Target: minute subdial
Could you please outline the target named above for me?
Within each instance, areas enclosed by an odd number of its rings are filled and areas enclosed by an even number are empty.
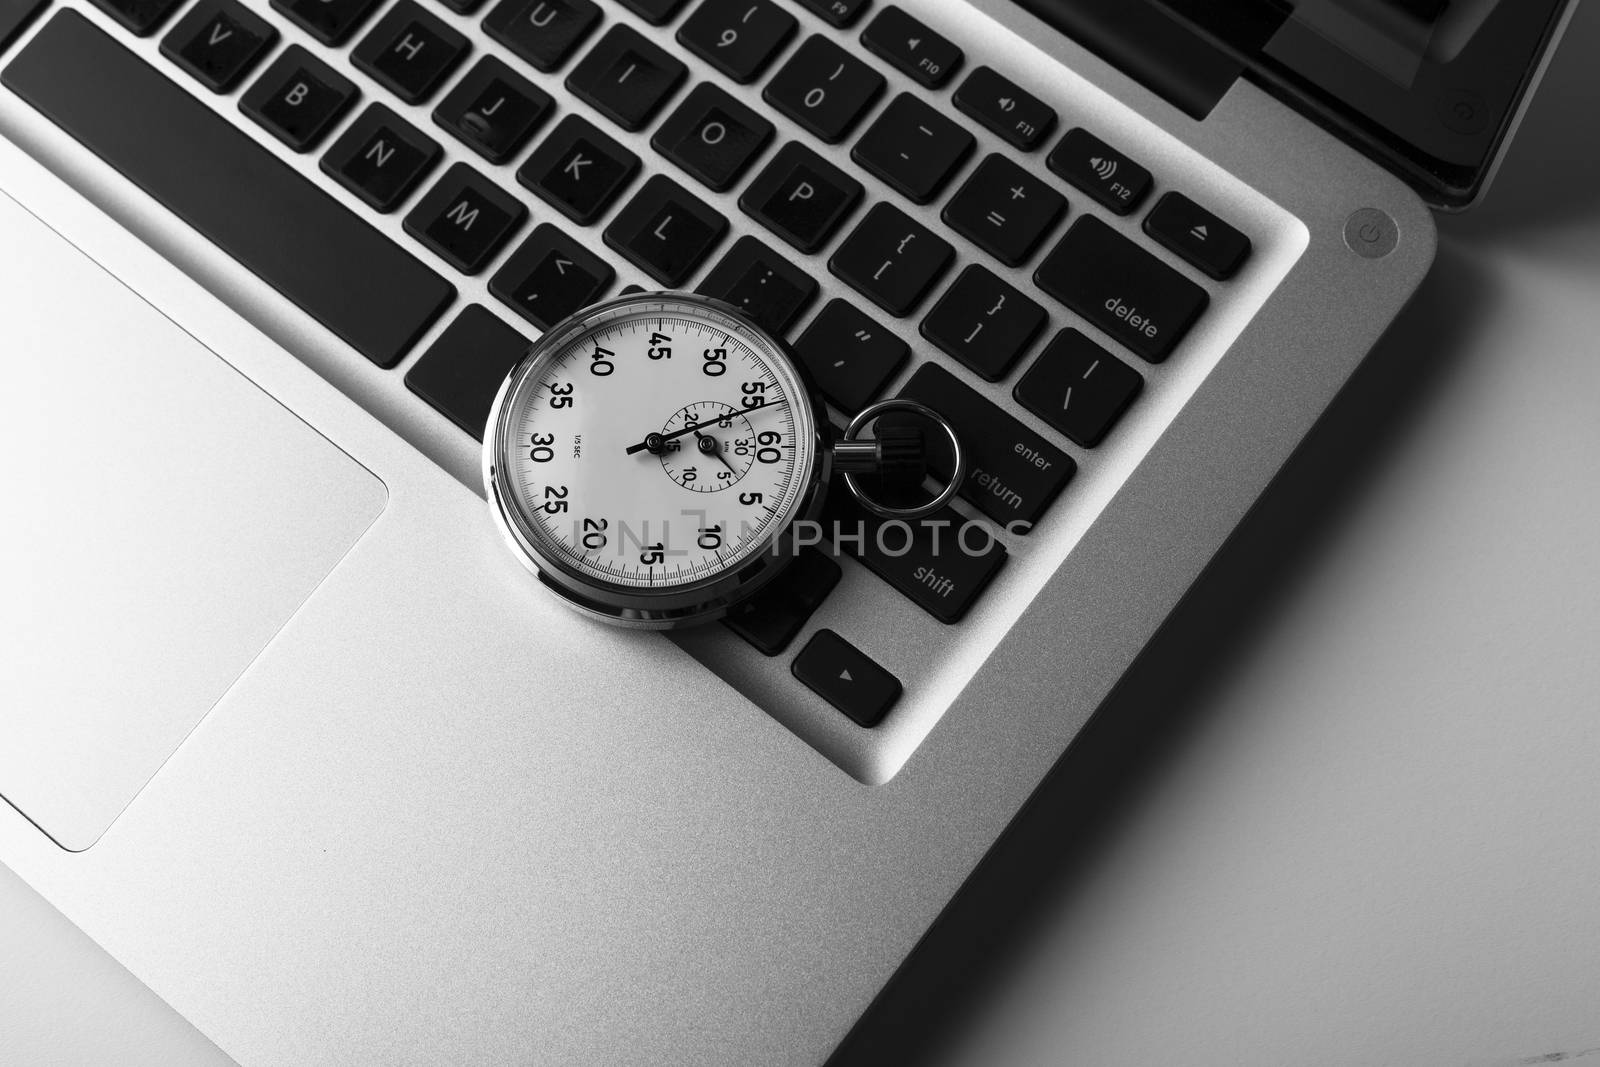
[[[685,488],[702,493],[715,492],[735,484],[749,471],[756,454],[755,432],[744,414],[726,403],[703,401],[688,405],[676,412],[662,427],[663,443],[659,461],[667,474]],[[681,432],[687,427],[693,427],[687,435]]]

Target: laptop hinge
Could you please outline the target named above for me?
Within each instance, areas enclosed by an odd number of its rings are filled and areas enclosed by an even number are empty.
[[[1161,9],[1140,0],[1016,0],[1023,7],[1137,80],[1195,119],[1204,119],[1244,71],[1243,65]]]

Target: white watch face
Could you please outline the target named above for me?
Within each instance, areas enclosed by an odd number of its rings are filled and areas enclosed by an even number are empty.
[[[651,296],[604,306],[532,363],[508,394],[493,454],[523,531],[546,561],[587,580],[638,589],[673,589],[714,580],[769,546],[799,506],[816,461],[810,401],[787,359],[772,341],[731,315],[689,299]]]

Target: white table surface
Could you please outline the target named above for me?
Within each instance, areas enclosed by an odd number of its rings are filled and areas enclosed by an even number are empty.
[[[1600,2],[1581,10],[1488,202],[1469,216],[1443,220],[1440,259],[1424,290],[1149,654],[1149,662],[1103,714],[839,1058],[840,1064],[1379,1065],[1485,1067],[1600,1060],[1600,124]],[[0,1064],[198,1065],[225,1062],[214,1047],[0,866]]]

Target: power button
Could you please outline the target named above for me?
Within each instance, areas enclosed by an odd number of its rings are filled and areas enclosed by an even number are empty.
[[[1353,213],[1347,221],[1344,234],[1347,247],[1360,256],[1370,259],[1380,259],[1386,257],[1397,247],[1399,240],[1399,227],[1390,215],[1378,209],[1366,208]]]

